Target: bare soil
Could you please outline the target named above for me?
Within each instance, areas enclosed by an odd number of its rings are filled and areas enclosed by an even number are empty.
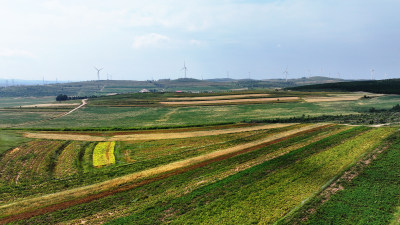
[[[263,98],[243,99],[238,99],[222,100],[218,100],[198,101],[176,101],[160,102],[160,104],[169,105],[207,105],[224,104],[245,103],[260,103],[264,102],[291,101],[295,101],[301,99],[298,97],[283,97],[279,98]]]
[[[214,96],[196,97],[186,97],[168,98],[167,100],[176,101],[187,100],[185,101],[198,100],[208,100],[227,99],[243,98],[254,97],[263,97],[270,96],[270,94],[248,94],[244,95],[232,95]]]

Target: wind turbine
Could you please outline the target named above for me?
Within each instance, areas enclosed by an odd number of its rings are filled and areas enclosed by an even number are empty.
[[[283,72],[285,75],[285,79],[287,83],[288,75],[288,67],[286,67],[285,71]]]
[[[96,71],[97,69],[97,75],[99,81],[100,79],[100,71],[104,69],[103,68],[99,69],[97,67],[93,67],[95,68]]]
[[[188,77],[187,76],[187,68],[185,64],[185,60],[184,63],[184,65],[182,69],[180,70],[184,70],[184,75],[185,73],[184,78]]]

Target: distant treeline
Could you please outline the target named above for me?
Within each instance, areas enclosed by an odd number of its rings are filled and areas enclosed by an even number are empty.
[[[93,98],[97,98],[97,96],[69,96],[62,94],[61,94],[56,97],[56,101],[60,101],[73,100],[82,99]]]
[[[400,79],[389,79],[387,80],[378,80],[360,81],[346,82],[330,83],[310,85],[294,87],[287,88],[287,89],[299,91],[352,91],[350,92],[360,91],[376,93],[387,94],[400,94]]]

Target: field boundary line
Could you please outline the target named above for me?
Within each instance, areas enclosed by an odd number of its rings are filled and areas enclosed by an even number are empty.
[[[260,140],[236,146],[202,155],[182,160],[165,165],[164,165],[112,179],[99,183],[50,194],[20,201],[0,206],[0,211],[2,216],[6,216],[4,220],[14,216],[18,216],[18,214],[29,213],[29,211],[33,209],[37,210],[44,207],[59,204],[64,202],[71,201],[87,196],[99,194],[117,188],[121,188],[125,185],[146,178],[150,178],[154,176],[202,163],[229,155],[237,153],[269,142],[273,142],[286,137],[317,128],[328,126],[328,124],[314,124],[299,128],[274,134]]]
[[[63,140],[91,141],[123,141],[146,140],[159,140],[166,139],[187,138],[191,137],[212,136],[216,135],[237,133],[241,132],[254,131],[267,129],[282,128],[298,124],[296,123],[288,123],[284,124],[282,123],[280,124],[270,124],[259,126],[255,126],[235,128],[223,129],[219,130],[199,131],[179,132],[163,133],[158,133],[150,134],[152,133],[140,134],[117,135],[110,137],[104,137],[88,135],[64,134],[54,133],[26,132],[23,136],[30,138],[44,139]]]

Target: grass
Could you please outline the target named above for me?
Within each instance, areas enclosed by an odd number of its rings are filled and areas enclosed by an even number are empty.
[[[5,98],[7,97],[1,97],[0,100],[0,108],[11,107],[17,107],[25,105],[42,104],[47,103],[51,103],[55,102],[55,98],[54,96],[51,96],[47,97],[11,97]]]
[[[37,140],[22,145],[12,151],[7,152],[1,159],[0,168],[1,174],[0,179],[2,183],[20,183],[26,181],[34,180],[41,181],[52,176],[54,165],[54,161],[57,157],[57,153],[64,148],[64,142],[48,141]]]
[[[84,147],[85,147],[83,142],[72,142],[67,146],[63,149],[56,162],[55,169],[55,177],[60,178],[72,175],[78,173],[78,172],[80,165],[80,161],[79,157],[83,148]]]
[[[400,167],[399,159],[400,157],[400,143],[399,138],[400,134],[398,132],[392,137],[393,144],[381,154],[353,180],[340,182],[344,189],[331,196],[328,201],[322,204],[320,203],[313,207],[314,213],[309,216],[308,220],[302,221],[300,219],[302,214],[297,215],[286,223],[323,224],[387,224],[398,219],[395,214],[400,203],[400,179],[399,181]],[[304,208],[310,208],[309,206]]]
[[[150,206],[130,216],[113,222],[117,224],[128,223],[147,223],[158,224],[162,217],[164,222],[184,223],[226,223],[237,224],[254,222],[269,218],[274,218],[289,209],[284,206],[296,204],[313,192],[312,188],[317,190],[320,184],[330,179],[324,178],[315,180],[312,173],[323,169],[322,164],[330,164],[331,158],[346,150],[338,151],[328,150],[342,141],[361,132],[366,132],[364,128],[356,128],[322,140],[282,156],[223,179],[217,182],[200,188],[182,196],[169,201],[161,200],[157,203],[158,207]],[[348,153],[334,160],[336,166],[341,165],[351,160]],[[279,202],[282,204],[276,208],[272,207]],[[306,185],[312,189],[305,188],[297,189]],[[369,138],[375,134],[367,132]],[[368,137],[361,134],[363,140]],[[328,170],[326,176],[332,176]],[[319,162],[315,165],[311,163]],[[261,212],[263,216],[259,217]]]
[[[115,164],[111,164],[98,168],[93,166],[94,162],[94,149],[97,144],[96,142],[88,142],[82,143],[85,147],[82,157],[80,159],[80,165],[78,173],[61,179],[35,180],[30,180],[17,186],[11,184],[4,188],[4,192],[0,193],[5,202],[13,199],[44,194],[95,183],[104,181],[128,174],[163,165],[179,160],[200,155],[209,152],[245,143],[252,140],[256,140],[276,133],[286,131],[300,126],[279,128],[264,131],[246,132],[239,134],[230,134],[207,137],[200,137],[193,140],[188,139],[183,141],[179,139],[173,140],[161,140],[154,142],[150,141],[146,142],[116,142],[114,154],[115,156]],[[141,143],[147,143],[147,149],[139,149]],[[60,141],[48,141],[48,143],[57,143]],[[57,162],[53,160],[54,168],[56,168]],[[75,149],[78,152],[83,150]]]
[[[318,140],[315,137],[323,138],[325,136],[336,132],[343,129],[340,127],[329,127],[309,133],[300,135],[269,146],[262,148],[224,160],[215,162],[205,166],[179,174],[169,178],[151,183],[147,185],[113,195],[87,204],[79,205],[60,211],[51,213],[28,220],[31,223],[38,223],[49,222],[54,223],[64,221],[69,221],[75,219],[75,223],[79,223],[83,220],[90,221],[90,223],[97,223],[105,221],[104,217],[115,217],[122,214],[123,216],[128,211],[135,211],[156,205],[162,204],[172,197],[177,197],[199,187],[215,182],[217,180],[238,172],[237,167],[246,166],[254,161],[258,161],[260,157],[266,157],[265,161],[272,156],[277,156],[278,152],[284,152],[292,146],[307,145]],[[353,132],[346,132],[350,137],[356,133],[353,128]],[[346,135],[341,134],[341,138],[346,139]],[[364,131],[358,128],[357,132]]]
[[[351,101],[310,103],[303,102],[281,103],[275,103],[248,105],[203,106],[179,107],[117,107],[91,106],[85,107],[67,116],[48,121],[40,122],[36,124],[28,124],[21,127],[30,127],[43,129],[46,128],[60,129],[65,128],[79,128],[83,129],[92,128],[125,129],[135,127],[159,127],[201,125],[224,123],[233,123],[245,121],[278,118],[300,117],[303,115],[309,116],[357,114],[363,112],[367,112],[369,108],[374,107],[378,109],[389,109],[400,101],[400,96],[383,96],[381,97]],[[36,121],[47,118],[51,115],[58,114],[54,112],[0,112],[0,121],[8,121],[0,125],[4,127],[31,121]]]
[[[80,197],[102,191],[112,190],[122,185],[132,182],[138,181],[143,178],[149,178],[153,176],[158,175],[164,172],[170,172],[176,169],[181,169],[196,164],[205,162],[227,156],[238,154],[243,150],[257,146],[262,143],[266,143],[277,140],[290,135],[309,130],[313,128],[320,127],[320,125],[310,125],[312,126],[300,127],[300,128],[282,132],[275,135],[272,135],[259,141],[252,142],[221,150],[222,151],[213,152],[194,157],[149,169],[136,173],[132,173],[127,175],[92,185],[60,192],[54,194],[45,198],[34,198],[11,205],[10,207],[2,208],[2,214],[5,215],[26,210],[33,205],[37,205],[44,206],[51,203],[53,204],[62,202],[72,197],[70,196]]]
[[[6,152],[30,140],[30,139],[24,137],[19,133],[15,131],[0,130],[0,157]]]

